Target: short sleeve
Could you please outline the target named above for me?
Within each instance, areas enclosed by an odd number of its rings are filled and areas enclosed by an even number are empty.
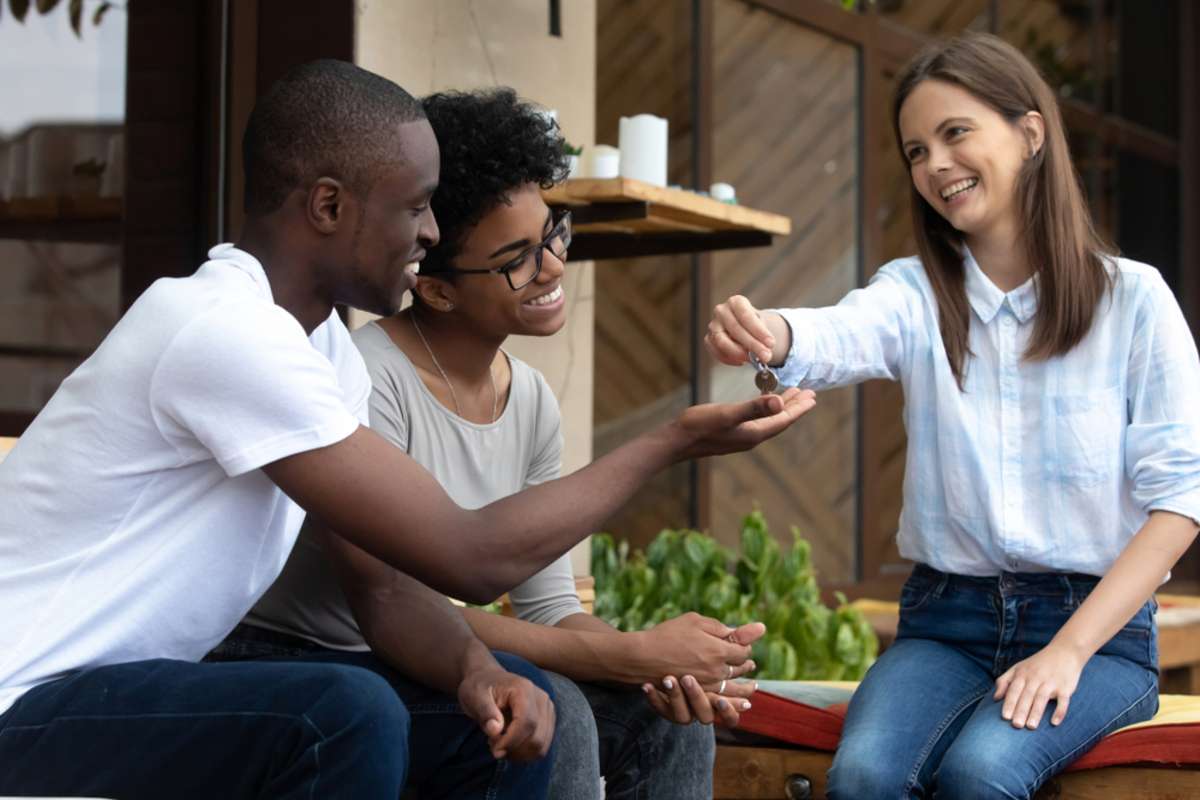
[[[282,308],[261,303],[231,303],[199,316],[183,327],[165,349],[151,381],[151,411],[162,433],[186,457],[197,457],[197,450],[209,453],[229,476],[237,476],[284,457],[338,442],[355,432],[360,422],[348,408],[334,365],[309,340],[300,324]]]
[[[1129,423],[1126,430],[1126,468],[1136,501],[1145,511],[1162,510],[1180,514],[1200,523],[1200,419],[1197,415],[1197,404],[1200,397],[1200,365],[1194,340],[1176,300],[1161,277],[1156,273],[1146,278],[1150,286],[1136,314],[1128,371],[1128,394]]]
[[[511,591],[510,596],[515,613],[520,619],[538,624],[555,625],[565,617],[584,612],[575,589],[574,576],[569,554],[564,555]],[[561,415],[556,398],[540,373],[535,373],[537,417],[533,427],[536,441],[526,473],[525,488],[558,478],[561,472],[563,442],[561,428]]]
[[[380,370],[372,370],[371,375],[372,386],[369,402],[369,427],[395,445],[407,452],[409,439],[408,415],[402,402],[402,393],[394,383],[396,379],[395,374]]]
[[[535,443],[533,456],[527,468],[525,486],[528,487],[558,478],[561,474],[563,445],[563,437],[561,427],[561,413],[556,399],[552,391],[540,373],[536,373],[537,396],[536,400],[538,409],[535,426]]]

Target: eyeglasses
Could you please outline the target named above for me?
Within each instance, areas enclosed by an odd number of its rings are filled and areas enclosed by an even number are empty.
[[[444,268],[428,271],[422,270],[422,274],[454,273],[465,274],[484,274],[499,273],[504,275],[513,291],[519,290],[537,278],[541,271],[544,251],[549,250],[559,261],[565,261],[572,236],[571,211],[560,211],[552,219],[552,228],[548,235],[539,243],[521,251],[513,259],[501,266],[493,268],[463,268],[448,266]]]

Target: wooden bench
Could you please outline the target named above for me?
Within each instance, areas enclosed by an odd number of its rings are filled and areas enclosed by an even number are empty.
[[[754,709],[743,717],[744,730],[731,735],[752,742],[718,745],[714,770],[714,799],[719,800],[792,800],[825,797],[826,774],[832,762],[845,704],[856,684],[813,682],[764,682],[767,691],[760,692]],[[1038,799],[1091,800],[1133,797],[1149,800],[1171,800],[1200,797],[1200,697],[1163,694],[1161,709],[1153,721],[1127,727],[1110,735],[1069,770],[1048,782],[1038,793]]]

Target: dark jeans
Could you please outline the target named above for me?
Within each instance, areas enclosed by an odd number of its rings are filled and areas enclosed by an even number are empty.
[[[407,780],[424,783],[431,797],[545,797],[551,758],[523,766],[493,759],[479,730],[447,697],[399,677],[368,655],[323,652],[285,661],[249,661],[199,664],[167,660],[153,660],[88,669],[31,690],[0,718],[0,794],[105,796],[127,800],[171,798],[398,798]],[[501,664],[548,688],[545,677],[526,662],[500,654]]]
[[[550,788],[551,800],[664,800],[690,800],[713,797],[712,781],[715,746],[713,727],[694,723],[684,727],[658,716],[638,688],[579,683],[551,671],[548,675],[555,690],[556,726],[556,754]]]
[[[1157,708],[1157,638],[1152,599],[1085,664],[1062,724],[1051,726],[1052,700],[1036,730],[1017,729],[1001,718],[1001,703],[992,699],[996,679],[1016,663],[1043,649],[1094,588],[1099,579],[1077,574],[1005,574],[988,578],[949,575],[918,564],[901,593],[898,637],[870,670],[851,701],[827,789],[829,798],[1027,798],[1112,730],[1151,718]]]

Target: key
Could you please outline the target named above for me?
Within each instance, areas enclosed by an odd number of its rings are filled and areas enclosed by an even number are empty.
[[[775,393],[779,386],[779,382],[778,378],[772,369],[758,359],[756,355],[750,352],[749,357],[752,364],[756,370],[755,380],[755,384],[762,395]]]

